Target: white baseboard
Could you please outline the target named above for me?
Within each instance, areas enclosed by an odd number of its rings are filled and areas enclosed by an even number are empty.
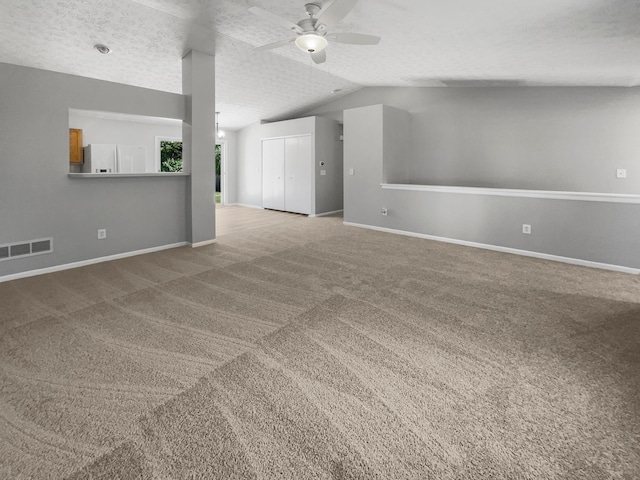
[[[39,269],[2,276],[0,278],[0,283],[40,275],[86,266],[109,261],[150,253],[189,245],[188,241],[178,243],[145,249],[107,256],[90,259],[81,261]]]
[[[215,239],[211,239],[213,240],[209,240],[190,244],[192,248],[196,248],[212,244],[216,243],[218,241]]]
[[[240,206],[249,208],[260,209],[262,210],[264,208],[261,206],[252,205],[240,203],[231,203],[227,205],[230,206]]]
[[[416,191],[424,191],[428,192],[482,195],[514,197],[527,198],[536,198],[562,200],[577,201],[584,201],[606,203],[615,203],[640,204],[640,195],[632,194],[619,194],[592,192],[546,191],[542,190],[507,189],[501,188],[466,187],[456,186],[423,185],[417,184],[385,184],[381,184],[382,189],[393,190]]]
[[[344,225],[396,234],[454,244],[506,253],[548,260],[564,263],[620,272],[629,274],[640,275],[640,269],[616,265],[602,263],[579,259],[517,249],[473,242],[418,233],[368,225],[348,222],[343,222]]]
[[[345,210],[341,209],[340,210],[330,211],[332,212],[327,212],[316,214],[309,215],[309,217],[321,217],[328,216],[343,212]]]

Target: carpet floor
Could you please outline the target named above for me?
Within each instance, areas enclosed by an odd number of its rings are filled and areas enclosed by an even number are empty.
[[[52,478],[387,479],[640,479],[640,278],[633,276],[347,227],[337,218],[288,216],[278,223],[220,235],[218,243],[197,249],[181,248],[0,284],[0,478]]]

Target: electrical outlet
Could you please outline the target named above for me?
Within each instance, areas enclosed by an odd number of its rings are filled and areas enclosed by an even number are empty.
[[[97,238],[100,239],[105,239],[106,237],[106,229],[98,229]]]
[[[623,179],[627,177],[627,174],[626,169],[617,169],[616,173],[616,177],[619,179]]]
[[[388,210],[387,208],[383,208],[382,207],[381,212],[383,216],[387,216],[388,214]]]
[[[523,224],[522,227],[522,233],[525,234],[531,234],[532,230],[531,229],[531,225],[527,224]]]

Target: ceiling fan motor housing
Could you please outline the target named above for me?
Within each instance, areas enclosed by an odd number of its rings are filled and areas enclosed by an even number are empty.
[[[321,9],[320,5],[313,3],[309,3],[305,5],[305,7],[306,11],[309,16],[312,17],[318,13]]]
[[[316,20],[311,18],[307,18],[299,21],[297,25],[306,33],[311,33],[316,31],[315,27],[316,21]]]

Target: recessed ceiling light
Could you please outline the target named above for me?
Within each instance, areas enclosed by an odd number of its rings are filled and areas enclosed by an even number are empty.
[[[102,54],[108,54],[112,51],[108,46],[101,44],[97,44],[93,46],[96,50]]]

